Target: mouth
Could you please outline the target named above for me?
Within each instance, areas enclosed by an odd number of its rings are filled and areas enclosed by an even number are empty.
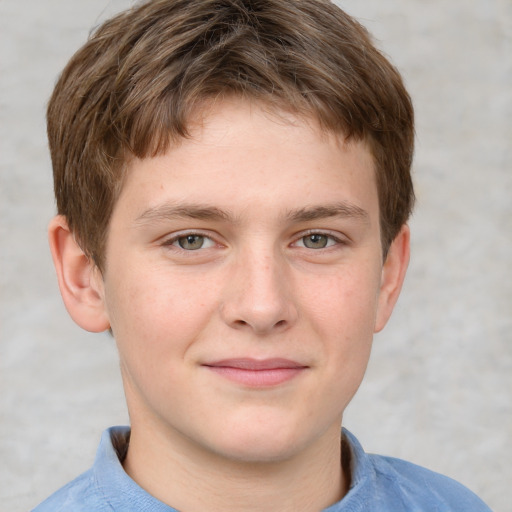
[[[292,379],[298,376],[310,367],[292,360],[279,358],[260,360],[248,358],[239,358],[237,359],[227,359],[204,364],[203,366],[220,376],[237,383],[248,387],[259,388],[276,386]]]

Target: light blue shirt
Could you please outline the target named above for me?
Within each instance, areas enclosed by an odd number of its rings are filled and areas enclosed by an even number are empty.
[[[324,512],[492,512],[482,501],[464,486],[447,477],[399,459],[367,454],[354,436],[344,429],[343,436],[350,447],[351,481],[350,490],[341,501],[327,508]],[[94,464],[90,469],[58,491],[36,508],[32,512],[178,512],[150,495],[135,483],[125,472],[121,463],[127,452],[130,431],[128,427],[113,427],[104,431]]]

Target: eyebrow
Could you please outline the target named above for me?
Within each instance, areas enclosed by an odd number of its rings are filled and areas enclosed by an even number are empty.
[[[161,204],[147,209],[136,218],[135,223],[140,224],[170,220],[175,219],[191,219],[221,221],[227,221],[234,222],[235,220],[231,214],[226,211],[216,207],[198,204]],[[289,222],[308,222],[332,217],[351,218],[369,223],[370,217],[367,211],[356,205],[348,202],[343,201],[333,204],[304,207],[286,212],[285,217]]]
[[[292,211],[287,214],[288,219],[295,222],[307,222],[331,217],[352,218],[368,223],[370,221],[370,217],[367,211],[360,207],[354,204],[343,201],[334,204],[301,208],[297,210]]]
[[[211,220],[224,221],[231,220],[231,215],[224,211],[218,208],[204,205],[190,204],[183,205],[177,204],[163,204],[148,209],[138,216],[135,221],[137,223],[156,222],[179,218],[185,218],[203,220]]]

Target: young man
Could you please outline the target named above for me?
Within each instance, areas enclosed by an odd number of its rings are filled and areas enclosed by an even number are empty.
[[[97,332],[111,330],[118,347],[131,427],[106,430],[93,467],[40,505],[36,511],[336,511],[489,511],[479,499],[453,480],[399,460],[365,454],[353,435],[341,429],[343,412],[361,382],[370,353],[373,333],[383,329],[398,297],[410,255],[407,221],[414,200],[410,172],[413,149],[413,110],[398,73],[373,46],[366,31],[337,7],[323,0],[153,0],[104,23],[70,61],[57,84],[48,109],[48,129],[59,215],[50,223],[49,238],[63,299],[72,318],[84,329]]]

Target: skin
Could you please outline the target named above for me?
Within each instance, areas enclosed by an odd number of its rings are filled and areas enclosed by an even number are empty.
[[[323,132],[313,120],[264,110],[263,105],[232,99],[216,103],[191,129],[192,136],[158,157],[132,161],[110,222],[103,276],[76,245],[63,217],[55,217],[50,226],[50,243],[65,304],[73,319],[86,330],[101,331],[111,327],[117,343],[133,433],[124,468],[136,482],[160,500],[184,512],[228,510],[320,510],[339,500],[347,492],[349,481],[340,464],[340,429],[344,410],[361,383],[369,357],[374,332],[384,328],[400,292],[409,257],[409,231],[404,225],[383,262],[380,234],[378,197],[372,157],[366,144]],[[235,371],[235,378],[215,362],[242,358],[257,361],[284,359],[297,363],[298,370],[261,373]],[[248,383],[239,376],[249,374]]]

